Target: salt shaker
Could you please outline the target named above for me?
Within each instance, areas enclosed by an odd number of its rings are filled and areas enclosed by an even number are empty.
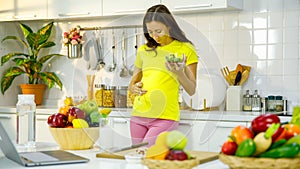
[[[255,90],[252,98],[252,111],[257,111],[255,112],[261,111],[261,99],[260,95],[259,95],[257,90]]]
[[[18,97],[18,101],[16,105],[17,114],[17,139],[16,141],[18,145],[28,147],[35,147],[36,131],[36,105],[34,99],[34,95],[30,94],[19,94]]]

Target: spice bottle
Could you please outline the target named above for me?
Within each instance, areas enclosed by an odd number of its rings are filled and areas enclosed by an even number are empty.
[[[259,94],[258,95],[258,90],[255,90],[252,98],[252,111],[261,111],[261,98]]]
[[[243,97],[243,111],[252,111],[252,96],[250,95],[250,91],[248,90],[246,90],[246,92]]]
[[[284,97],[281,96],[275,96],[276,107],[276,111],[279,112],[283,111],[283,102],[282,98]]]
[[[276,107],[275,96],[271,95],[269,96],[268,97],[268,111],[276,111]]]

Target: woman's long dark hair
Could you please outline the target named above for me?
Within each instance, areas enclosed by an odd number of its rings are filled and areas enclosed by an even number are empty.
[[[143,22],[143,29],[144,35],[147,41],[146,45],[151,48],[155,49],[155,48],[160,45],[149,35],[148,30],[146,26],[146,23],[148,23],[152,21],[155,21],[160,22],[168,27],[170,35],[169,36],[176,40],[183,42],[188,42],[192,44],[190,40],[188,40],[184,34],[184,32],[182,31],[177,23],[171,13],[165,5],[160,4],[158,5],[152,6],[152,7],[148,9],[144,17]]]

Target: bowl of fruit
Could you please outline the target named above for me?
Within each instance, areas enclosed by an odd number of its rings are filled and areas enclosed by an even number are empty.
[[[72,102],[65,103],[65,105],[60,107],[57,113],[55,113],[49,116],[47,122],[49,126],[49,129],[54,139],[61,149],[68,150],[77,150],[88,149],[92,148],[99,137],[99,124],[100,118],[103,118],[102,111],[98,110],[98,106],[94,100],[88,100],[83,103],[75,106],[72,105]],[[110,111],[104,111],[109,112]]]
[[[142,162],[145,165],[150,169],[167,169],[171,168],[190,169],[198,165],[199,164],[197,159],[191,156],[189,152],[185,149],[188,140],[187,138],[184,134],[179,131],[175,130],[171,131],[166,131],[159,134],[154,145],[150,146],[147,150],[143,159]]]
[[[293,123],[293,117],[291,122],[282,123],[277,115],[273,114],[265,114],[255,117],[251,123],[251,127],[241,126],[234,127],[231,132],[228,140],[223,143],[219,158],[223,163],[227,165],[232,169],[293,169],[300,168],[300,128],[299,124]]]

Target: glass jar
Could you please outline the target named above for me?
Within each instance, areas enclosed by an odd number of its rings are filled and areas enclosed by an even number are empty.
[[[103,105],[103,95],[104,85],[102,84],[95,84],[95,88],[94,92],[95,90],[94,95],[94,99],[99,107],[102,107]]]
[[[268,104],[267,102],[268,106],[268,111],[276,111],[276,107],[275,96],[271,95],[269,96],[268,97]]]
[[[19,94],[18,97],[18,101],[16,105],[17,125],[17,138],[16,143],[20,146],[24,146],[29,148],[33,148],[37,145],[35,145],[36,133],[36,104],[34,100],[34,95],[30,94]]]
[[[103,106],[106,107],[114,107],[114,94],[115,86],[104,86],[103,95]]]
[[[252,95],[250,95],[250,91],[248,90],[246,90],[246,92],[243,97],[243,111],[252,111]]]
[[[283,110],[283,97],[281,96],[275,96],[276,107],[276,111],[278,112],[282,112]]]
[[[261,98],[259,94],[258,95],[258,90],[255,90],[252,98],[252,111],[257,111],[255,112],[261,111]]]
[[[114,101],[115,107],[120,108],[126,108],[127,106],[127,91],[128,87],[126,86],[117,86],[114,94]]]

